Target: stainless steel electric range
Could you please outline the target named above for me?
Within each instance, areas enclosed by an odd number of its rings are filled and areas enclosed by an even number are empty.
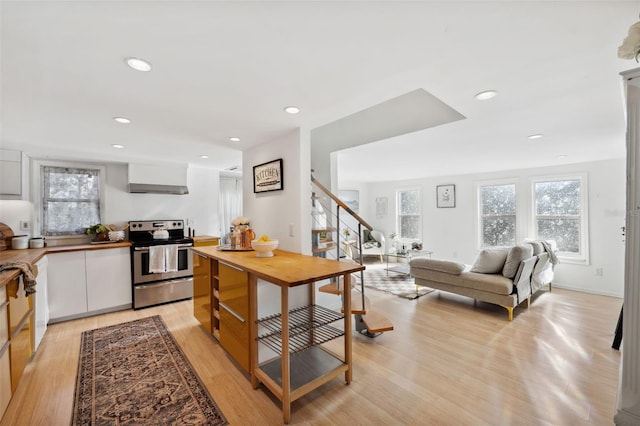
[[[184,220],[144,220],[128,222],[128,238],[131,243],[131,256],[133,292],[133,308],[136,309],[186,299],[193,297],[193,273],[192,258],[189,248],[193,246],[193,239],[185,235]]]

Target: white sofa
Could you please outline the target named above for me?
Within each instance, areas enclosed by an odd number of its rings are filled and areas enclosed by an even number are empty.
[[[415,284],[458,294],[501,306],[507,310],[511,321],[514,308],[524,301],[530,302],[530,297],[547,284],[550,290],[554,266],[557,262],[555,244],[543,243],[539,241],[528,241],[517,246],[486,249],[480,253],[475,263],[471,266],[452,261],[435,259],[418,258],[410,260],[410,273],[415,279]]]

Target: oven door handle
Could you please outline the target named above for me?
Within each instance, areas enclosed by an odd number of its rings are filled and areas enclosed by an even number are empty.
[[[149,251],[149,247],[134,247],[134,251],[141,252],[147,252]],[[191,247],[194,245],[190,243],[186,243],[188,244],[178,244],[178,248],[180,249],[183,248]]]
[[[221,307],[230,313],[230,314],[243,323],[247,322],[246,321],[245,319],[230,308],[225,304],[223,302],[219,302],[219,306]]]

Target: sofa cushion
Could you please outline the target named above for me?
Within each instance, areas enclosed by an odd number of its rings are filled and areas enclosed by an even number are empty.
[[[443,283],[464,288],[496,294],[503,295],[510,295],[513,291],[513,281],[499,274],[488,274],[465,271],[458,275],[454,274],[421,268],[417,268],[411,265],[411,275],[415,277],[416,284],[421,285],[437,287],[436,283]],[[463,294],[463,292],[457,292]]]
[[[533,256],[533,248],[531,244],[524,244],[520,245],[514,246],[509,249],[504,266],[502,270],[502,275],[507,278],[513,279],[516,275],[521,261],[525,260]]]
[[[411,268],[418,268],[448,273],[458,275],[462,273],[465,269],[465,265],[461,263],[453,261],[435,259],[425,258],[417,258],[411,260],[410,263]]]
[[[509,248],[505,247],[494,247],[483,249],[479,254],[470,271],[472,272],[493,274],[502,272],[507,256]]]

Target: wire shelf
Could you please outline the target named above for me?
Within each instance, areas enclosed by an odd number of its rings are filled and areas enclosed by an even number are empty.
[[[328,325],[344,318],[344,314],[316,305],[310,305],[294,309],[289,312],[289,353],[299,352],[310,347],[324,343],[344,335],[344,331]],[[258,340],[265,344],[272,350],[278,354],[282,354],[282,314],[275,314],[256,321],[266,332],[258,336]]]

